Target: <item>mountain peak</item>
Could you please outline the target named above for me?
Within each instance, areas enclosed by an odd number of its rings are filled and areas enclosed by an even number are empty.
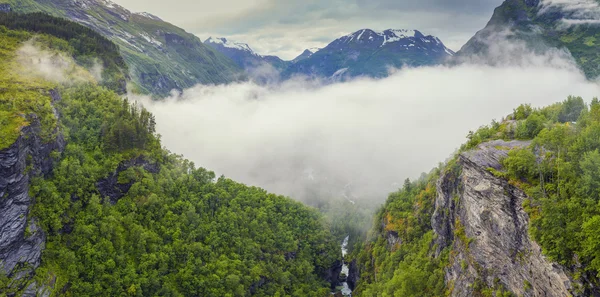
[[[237,42],[223,37],[210,37],[203,43],[208,44],[215,45],[219,45],[223,47],[228,48],[239,50],[252,53],[254,55],[258,55],[250,48],[248,44],[244,43]]]
[[[419,39],[424,42],[427,43],[441,44],[441,41],[436,37],[430,35],[426,36],[418,30],[398,29],[389,29],[382,31],[377,31],[370,29],[362,29],[337,39],[340,43],[352,43],[377,45],[382,47],[388,44],[398,42],[404,40],[410,40]]]

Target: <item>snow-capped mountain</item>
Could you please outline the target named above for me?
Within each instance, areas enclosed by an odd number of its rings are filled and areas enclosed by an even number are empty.
[[[379,32],[369,29],[363,29],[337,39],[332,42],[324,48],[304,58],[289,66],[283,74],[287,77],[298,74],[326,77],[352,77],[359,76],[382,77],[387,76],[392,68],[400,68],[406,66],[419,66],[437,64],[454,55],[453,51],[447,48],[439,38],[432,36],[427,36],[416,30],[387,30]]]
[[[241,67],[247,70],[252,69],[266,65],[272,65],[276,70],[281,70],[287,67],[287,62],[275,56],[264,56],[257,53],[247,44],[220,37],[221,38],[210,37],[204,41],[204,44],[211,47],[231,59]]]

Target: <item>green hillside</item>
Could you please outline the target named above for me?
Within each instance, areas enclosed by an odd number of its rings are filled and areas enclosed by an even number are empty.
[[[244,78],[242,71],[235,63],[218,52],[204,45],[196,36],[185,31],[152,15],[143,13],[137,14],[109,1],[99,0],[72,1],[68,0],[0,0],[0,3],[9,3],[14,12],[30,13],[39,11],[48,13],[54,16],[66,18],[84,25],[97,31],[117,44],[131,72],[131,78],[140,92],[162,96],[167,96],[172,89],[185,89],[199,83],[208,84],[218,84],[239,80]]]
[[[76,64],[93,53],[76,50],[61,34],[43,34],[0,27],[0,124],[1,153],[21,136],[24,127],[39,123],[44,144],[62,135],[67,144],[64,150],[51,153],[54,163],[52,173],[32,178],[29,192],[34,201],[27,226],[39,225],[45,233],[45,246],[40,267],[28,278],[19,273],[29,270],[26,265],[17,267],[8,275],[3,271],[0,254],[0,297],[22,294],[31,285],[59,296],[326,296],[331,288],[325,277],[340,255],[339,248],[319,212],[289,198],[280,196],[221,177],[163,149],[154,129],[154,117],[142,107],[131,103],[112,90],[98,84],[84,63]],[[50,81],[35,68],[27,68],[29,59],[21,60],[19,52],[25,47],[34,47],[69,66],[55,69],[54,74],[64,72],[66,81]],[[23,17],[35,21],[37,27],[62,21],[35,14]],[[98,38],[96,46],[98,60],[109,53],[100,50],[104,41]],[[21,237],[28,238],[33,231],[28,226]],[[53,98],[52,93],[60,94],[60,98]]]

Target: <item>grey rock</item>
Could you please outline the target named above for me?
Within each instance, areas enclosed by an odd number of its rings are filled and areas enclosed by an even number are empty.
[[[118,177],[121,172],[133,167],[141,167],[148,172],[155,174],[159,173],[160,167],[157,163],[152,163],[142,156],[123,162],[118,166],[116,171],[111,174],[107,177],[98,181],[96,185],[98,190],[103,197],[108,197],[112,204],[116,204],[129,190],[133,186],[133,182],[122,184],[118,182]]]
[[[339,280],[341,272],[343,266],[343,262],[339,260],[336,260],[330,268],[325,271],[324,272],[321,276],[327,283],[330,283],[332,291],[334,289],[341,284]]]
[[[347,282],[350,289],[353,290],[355,289],[358,282],[360,278],[360,272],[357,263],[356,259],[353,259],[349,266],[349,271],[348,276],[346,282]]]
[[[432,225],[437,236],[438,254],[446,247],[451,247],[456,253],[450,260],[450,264],[446,271],[446,282],[454,287],[451,296],[473,296],[473,285],[477,281],[488,287],[501,286],[519,296],[572,296],[572,283],[561,266],[552,263],[542,255],[541,249],[530,237],[528,233],[529,218],[521,206],[527,194],[502,179],[496,177],[487,171],[488,168],[501,169],[500,160],[508,154],[508,148],[527,146],[529,142],[512,142],[496,141],[480,145],[476,150],[463,153],[459,157],[460,172],[450,170],[441,176],[437,187],[438,194],[432,219]],[[470,245],[456,235],[458,225],[462,227]],[[526,283],[531,284],[530,288],[526,288]]]
[[[33,272],[40,265],[41,255],[46,239],[44,232],[39,228],[35,220],[30,217],[30,209],[33,199],[29,195],[29,181],[32,176],[49,175],[52,170],[53,161],[50,156],[53,151],[63,151],[65,144],[64,138],[55,130],[56,138],[47,143],[39,137],[41,128],[38,120],[34,117],[30,125],[22,129],[20,137],[9,147],[0,151],[0,269],[13,280],[14,284],[20,289],[25,285]],[[54,93],[53,98],[59,99],[58,93]]]
[[[8,13],[12,11],[11,5],[9,4],[0,4],[0,12]]]

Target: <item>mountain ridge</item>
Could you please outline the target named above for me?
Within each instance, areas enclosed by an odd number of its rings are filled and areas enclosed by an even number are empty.
[[[210,84],[221,84],[240,80],[245,78],[240,68],[232,61],[211,48],[204,45],[199,38],[169,23],[150,13],[133,13],[125,8],[111,1],[105,0],[37,0],[0,0],[0,3],[10,4],[12,11],[24,13],[33,12],[44,12],[54,16],[66,18],[77,22],[95,30],[113,41],[118,45],[130,69],[134,87],[143,93],[156,95],[160,97],[169,95],[172,89],[181,90],[191,87],[199,83]]]

